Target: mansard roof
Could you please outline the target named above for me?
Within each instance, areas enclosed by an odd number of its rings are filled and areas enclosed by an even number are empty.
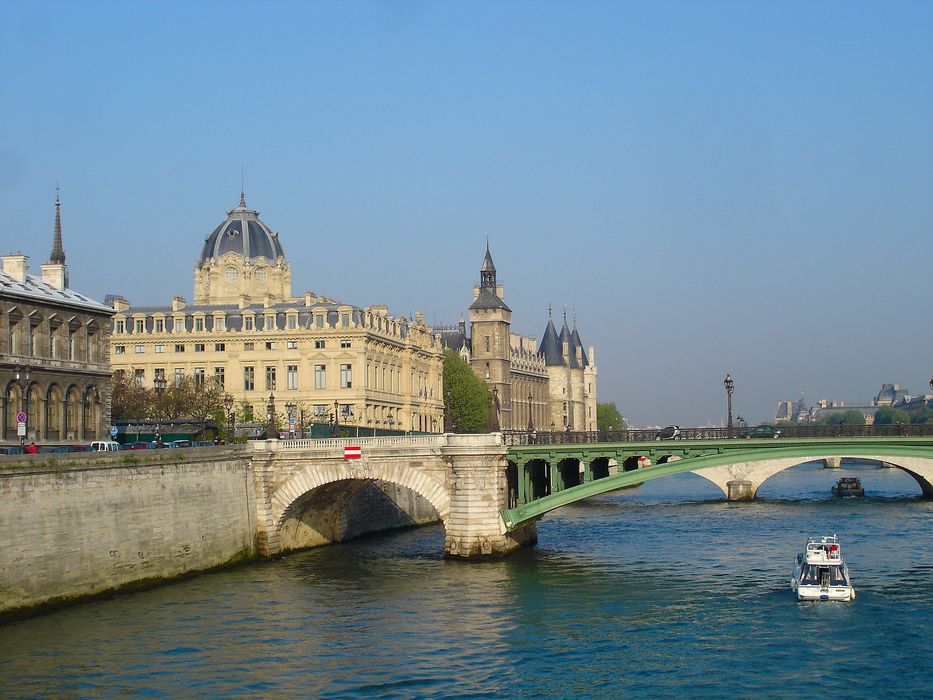
[[[538,352],[544,356],[546,366],[560,366],[565,365],[562,353],[562,346],[553,323],[551,319],[549,318]]]
[[[470,353],[472,349],[470,339],[465,333],[463,329],[459,327],[436,327],[433,329],[436,334],[440,336],[441,343],[443,347],[459,352],[465,348]]]

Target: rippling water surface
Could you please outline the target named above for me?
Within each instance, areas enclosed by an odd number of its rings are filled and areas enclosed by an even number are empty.
[[[763,486],[755,503],[727,504],[707,481],[688,473],[595,498],[548,515],[538,526],[539,546],[497,562],[447,562],[440,557],[444,533],[439,526],[376,537],[212,574],[156,589],[74,607],[0,627],[0,694],[19,697],[229,696],[394,697],[618,696],[741,697],[916,697],[928,694],[933,655],[933,503],[921,499],[918,485],[901,471],[853,465],[843,473],[859,475],[868,494],[862,499],[833,499],[828,491],[840,473],[807,465],[776,475]],[[859,595],[854,603],[797,603],[788,586],[793,562],[807,535],[838,533]]]

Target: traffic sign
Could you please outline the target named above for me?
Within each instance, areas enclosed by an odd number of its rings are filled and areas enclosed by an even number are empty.
[[[17,429],[17,433],[18,437],[26,437],[26,422],[18,422]]]
[[[18,423],[25,423],[27,419],[27,415],[25,412],[21,411],[17,413],[16,418]]]
[[[110,428],[110,433],[111,437],[116,437],[118,433],[118,429],[115,425]]]
[[[345,459],[360,459],[362,455],[361,452],[361,447],[357,446],[345,446],[344,451],[344,455]]]
[[[295,418],[294,417],[290,417],[289,420],[289,424],[290,426],[294,426],[296,422]]]

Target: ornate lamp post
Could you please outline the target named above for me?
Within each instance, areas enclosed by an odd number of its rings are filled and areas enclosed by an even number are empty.
[[[228,442],[235,443],[235,437],[232,426],[235,422],[235,413],[233,412],[234,398],[229,392],[224,394],[223,403],[226,413],[228,428]]]
[[[157,445],[161,443],[161,417],[162,409],[161,404],[162,396],[166,388],[166,382],[164,374],[157,374],[153,381],[153,387],[157,397],[156,403],[157,415],[157,426],[155,436],[155,441]]]
[[[339,434],[339,407],[338,400],[336,399],[334,400],[333,423],[333,437],[337,437]]]
[[[294,435],[295,415],[297,408],[296,404],[290,402],[286,403],[285,407],[289,422],[289,435],[290,439],[294,439]]]
[[[24,434],[21,438],[21,449],[25,452],[25,443],[28,435],[29,417],[29,388],[31,377],[31,369],[28,365],[24,367],[16,367],[15,374],[15,380],[21,389],[22,403],[22,412],[25,417],[25,429]]]
[[[301,439],[305,439],[304,420],[304,409],[299,407],[299,434]]]
[[[276,439],[278,436],[275,425],[275,405],[274,394],[271,393],[267,405],[267,439]]]
[[[532,407],[533,397],[531,393],[529,393],[528,397],[528,409],[529,413],[528,422],[528,432],[534,432],[533,416],[532,411]]]
[[[732,406],[732,396],[734,389],[734,382],[728,372],[724,380],[724,385],[727,395],[728,417],[727,426],[730,432],[730,434],[733,427]]]

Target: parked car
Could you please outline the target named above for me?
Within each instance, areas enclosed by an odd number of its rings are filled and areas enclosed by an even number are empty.
[[[95,441],[90,443],[90,451],[120,451],[120,444],[115,441]]]
[[[123,449],[126,450],[140,450],[151,449],[150,443],[146,442],[132,442],[124,444]]]
[[[751,427],[741,432],[741,437],[748,439],[755,438],[776,438],[780,436],[781,430],[771,425],[760,425],[758,426]]]
[[[680,428],[676,425],[670,425],[661,429],[656,435],[656,439],[661,440],[668,440],[677,439],[680,435]]]
[[[192,446],[192,440],[181,439],[180,440],[176,440],[169,443],[169,447],[174,448],[183,448]]]

